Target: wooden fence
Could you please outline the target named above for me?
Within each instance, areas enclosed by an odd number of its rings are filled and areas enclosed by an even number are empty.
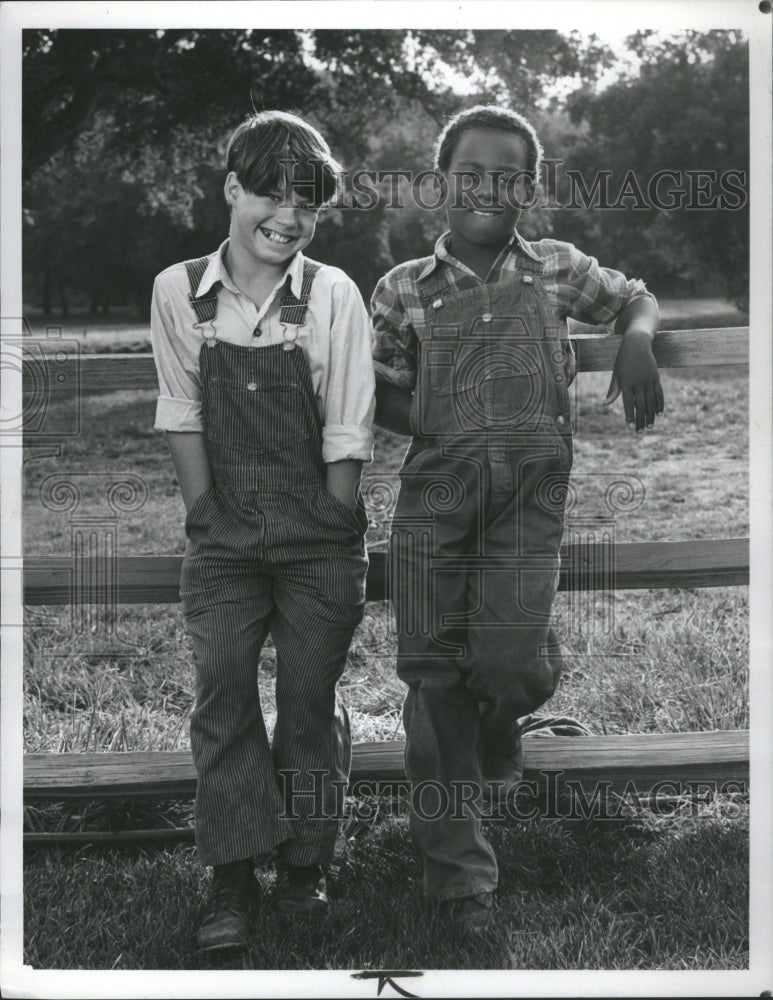
[[[749,734],[745,731],[726,732],[527,738],[525,752],[525,779],[556,774],[558,793],[603,782],[619,792],[632,782],[641,790],[683,789],[692,782],[745,788],[749,771]],[[746,584],[749,578],[749,538],[692,541],[615,544],[612,556],[612,579],[610,583],[608,551],[602,556],[598,543],[563,546],[560,589],[575,590],[726,586]],[[189,751],[144,753],[29,754],[25,757],[24,792],[26,801],[108,797],[191,796],[196,784]],[[660,368],[743,366],[748,370],[748,328],[661,331],[654,340],[654,352]],[[103,603],[105,595],[99,572],[78,574],[78,586],[74,589],[72,559],[65,557],[37,557],[24,560],[24,600],[29,606]],[[113,574],[114,598],[119,604],[177,602],[182,556],[119,557]],[[80,355],[76,375],[77,387],[84,390],[157,389],[157,380],[152,355]],[[377,786],[404,780],[401,741],[355,745],[351,783],[370,782]],[[619,340],[613,336],[573,340],[579,372],[611,370]],[[386,598],[386,562],[384,552],[372,552],[367,582],[367,600]],[[53,370],[47,383],[54,394],[58,389]],[[33,388],[25,365],[25,390]],[[43,363],[53,369],[57,362],[52,357]]]

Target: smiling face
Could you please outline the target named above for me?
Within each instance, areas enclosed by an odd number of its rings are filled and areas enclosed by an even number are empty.
[[[306,200],[296,191],[288,191],[287,195],[279,188],[265,195],[256,195],[244,189],[235,174],[231,171],[226,179],[225,197],[231,208],[230,233],[230,250],[237,265],[244,269],[279,270],[298,251],[306,247],[314,236],[319,207]]]
[[[521,211],[519,205],[527,204],[532,195],[533,185],[526,175],[528,164],[528,151],[524,138],[511,132],[473,127],[462,132],[456,143],[445,175],[449,188],[447,215],[455,255],[461,259],[466,251],[478,253],[486,249],[497,253],[511,238]]]

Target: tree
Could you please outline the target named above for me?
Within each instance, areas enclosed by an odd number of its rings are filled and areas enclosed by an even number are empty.
[[[555,30],[511,30],[507,31],[478,30],[463,32],[422,32],[423,40],[428,44],[433,44],[448,64],[469,78],[475,85],[477,103],[504,103],[533,118],[537,110],[554,103],[553,89],[558,80],[575,88],[595,81],[615,61],[612,51],[593,34],[585,37],[575,30],[565,34]]]
[[[683,288],[725,294],[741,304],[748,300],[748,209],[744,186],[749,167],[748,45],[737,31],[715,31],[703,34],[690,32],[676,38],[663,38],[652,32],[639,32],[628,40],[629,47],[643,61],[638,76],[627,75],[598,94],[587,88],[572,95],[567,104],[575,130],[573,147],[565,157],[565,168],[579,171],[588,190],[599,172],[609,170],[609,202],[619,201],[628,209],[555,212],[556,232],[587,247],[622,269],[640,274],[665,291]],[[565,179],[558,200],[565,204],[571,195]],[[664,175],[653,192],[653,179],[665,170],[676,172],[674,176]],[[637,184],[648,207],[638,207]],[[626,176],[631,169],[636,176],[626,187]],[[621,190],[631,192],[619,200]]]
[[[97,115],[114,123],[109,147],[126,155],[153,145],[166,147],[172,130],[183,128],[194,134],[230,130],[242,119],[252,100],[257,106],[290,106],[302,102],[318,78],[303,56],[300,31],[224,31],[72,30],[52,31],[27,30],[23,37],[23,174],[26,179],[60,149],[72,146]]]
[[[226,138],[252,106],[295,110],[319,126],[346,167],[421,170],[431,166],[431,143],[448,115],[479,100],[521,104],[542,101],[548,84],[564,74],[594,80],[608,54],[575,34],[453,30],[250,30],[108,31],[104,30],[26,31],[23,37],[23,158],[25,210],[25,270],[29,298],[51,301],[54,286],[88,299],[93,309],[134,297],[145,310],[150,294],[149,277],[173,260],[206,252],[224,235],[227,219],[222,207],[222,173]],[[311,252],[352,272],[366,297],[378,277],[394,260],[426,251],[439,227],[431,216],[415,207],[391,212],[382,204],[367,212],[332,213],[319,229]],[[449,72],[467,74],[479,90],[462,98],[449,85]]]

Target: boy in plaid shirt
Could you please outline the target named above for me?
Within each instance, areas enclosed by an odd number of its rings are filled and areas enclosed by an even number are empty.
[[[435,166],[447,185],[449,230],[438,239],[433,255],[399,265],[380,280],[371,299],[377,395],[376,423],[412,438],[403,466],[390,543],[391,588],[398,630],[398,673],[408,687],[404,708],[407,775],[424,793],[413,805],[409,826],[422,861],[424,894],[440,902],[469,930],[484,928],[491,915],[498,874],[496,858],[480,827],[484,804],[513,794],[524,767],[518,720],[534,711],[552,695],[561,670],[560,652],[549,622],[557,583],[565,494],[572,462],[572,434],[568,386],[574,375],[574,360],[567,334],[567,317],[596,324],[613,322],[621,340],[606,403],[622,394],[627,424],[641,434],[663,410],[663,395],[651,346],[658,322],[657,304],[642,282],[601,266],[570,244],[547,239],[528,243],[515,230],[521,207],[532,199],[543,152],[533,127],[516,112],[491,106],[473,108],[454,117],[437,140]]]

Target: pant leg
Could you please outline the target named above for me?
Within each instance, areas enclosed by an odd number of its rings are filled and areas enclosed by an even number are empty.
[[[351,762],[351,740],[348,716],[344,705],[336,690],[336,684],[344,669],[354,627],[327,630],[322,622],[310,623],[305,613],[300,617],[304,632],[296,630],[297,608],[292,597],[284,592],[272,620],[272,633],[277,651],[277,716],[273,744],[273,762],[283,790],[286,814],[290,818],[292,838],[279,849],[282,860],[292,865],[327,864],[332,858],[340,823]]]
[[[215,491],[201,504],[195,504],[187,526],[191,538],[182,569],[181,592],[187,627],[192,639],[196,669],[196,705],[191,720],[191,748],[198,779],[195,809],[196,840],[200,862],[206,865],[220,864],[269,852],[290,835],[290,824],[281,818],[282,806],[258,694],[257,675],[261,648],[267,634],[272,603],[271,580],[257,572],[253,549],[259,539],[261,526],[239,521],[226,498]]]
[[[552,696],[562,669],[561,653],[554,630],[550,627],[552,607],[557,587],[563,526],[563,500],[571,459],[562,438],[545,437],[519,452],[489,462],[492,498],[486,521],[484,540],[484,569],[470,575],[466,618],[471,669],[467,684],[484,706],[482,729],[484,740],[499,740],[513,732],[518,718],[533,712]]]
[[[302,497],[287,502],[276,525],[277,543],[272,552],[275,580],[271,631],[277,652],[276,721],[273,744],[274,765],[278,773],[284,772],[285,803],[292,826],[292,839],[280,847],[280,856],[285,863],[297,865],[328,864],[333,856],[351,764],[351,741],[348,715],[335,686],[343,673],[354,630],[363,616],[366,561],[362,536],[365,526],[321,490],[314,503],[305,504]]]
[[[463,786],[478,790],[481,785],[481,737],[478,699],[468,686],[467,627],[448,623],[448,616],[463,614],[467,607],[468,573],[457,566],[445,572],[429,567],[433,555],[437,561],[476,549],[481,464],[445,458],[441,474],[430,472],[427,462],[414,460],[403,473],[403,486],[395,515],[389,553],[390,586],[398,632],[398,674],[408,686],[403,715],[406,738],[405,768],[412,785],[412,807],[408,825],[423,864],[423,889],[427,895],[441,900],[495,889],[498,875],[495,853],[482,833],[479,796],[470,804],[461,802]],[[432,498],[421,487],[424,480],[440,501],[453,509],[428,518]],[[442,493],[447,475],[449,487],[461,489],[456,499]]]

